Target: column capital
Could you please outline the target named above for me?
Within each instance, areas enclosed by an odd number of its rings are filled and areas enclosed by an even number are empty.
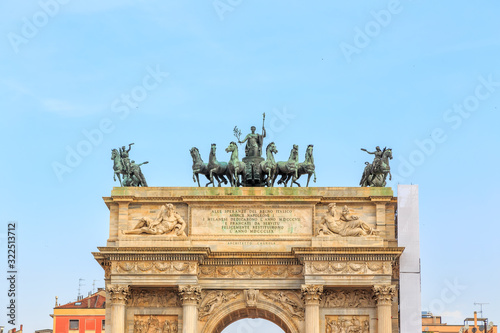
[[[108,293],[110,296],[111,304],[123,304],[123,306],[130,295],[130,289],[128,285],[121,285],[109,284],[106,289]]]
[[[305,305],[314,305],[319,304],[320,299],[323,292],[323,285],[317,285],[305,284],[301,286],[302,295]]]
[[[393,297],[395,296],[396,292],[396,286],[392,285],[374,285],[373,288],[374,298],[376,301],[378,306],[379,305],[391,305],[392,303]]]
[[[199,301],[201,298],[201,287],[197,285],[179,285],[179,294],[183,305],[197,305]]]

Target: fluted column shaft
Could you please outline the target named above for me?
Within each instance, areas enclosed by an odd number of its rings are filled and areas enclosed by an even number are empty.
[[[107,290],[110,297],[111,305],[111,333],[125,333],[125,313],[126,301],[130,294],[129,285],[108,285]]]
[[[302,285],[302,296],[304,301],[305,307],[305,333],[320,333],[320,326],[319,305],[323,291],[323,285]]]
[[[200,299],[201,295],[201,288],[198,286],[187,285],[183,286],[179,286],[179,294],[182,302],[183,310],[183,328],[182,333],[197,333],[198,309],[198,303]]]
[[[396,293],[395,286],[391,285],[375,285],[373,287],[374,297],[377,303],[378,328],[377,333],[392,333],[392,319],[391,312],[392,302],[393,298]]]

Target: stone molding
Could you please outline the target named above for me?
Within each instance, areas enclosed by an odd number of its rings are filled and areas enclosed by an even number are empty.
[[[106,289],[110,297],[109,297],[112,304],[120,304],[125,305],[128,298],[129,298],[130,294],[130,289],[128,285],[115,285],[109,284]]]
[[[180,285],[179,288],[179,295],[183,306],[186,305],[197,305],[200,300],[201,296],[201,290],[200,286],[194,285]]]
[[[370,261],[315,261],[311,262],[306,262],[304,265],[305,274],[310,275],[322,275],[329,274],[327,275],[346,274],[367,274],[371,275],[376,274],[391,274],[391,266],[390,262]]]
[[[263,278],[303,278],[303,269],[302,265],[287,266],[251,265],[239,265],[237,266],[200,266],[198,277],[201,279],[208,278],[230,278],[234,279]]]
[[[323,294],[321,302],[321,306],[324,308],[354,308],[375,307],[376,303],[373,297],[374,296],[371,290],[367,289],[352,289],[345,288],[341,289],[326,289]]]
[[[376,301],[378,306],[379,305],[388,305],[390,306],[392,304],[393,298],[396,294],[396,286],[392,285],[374,285],[373,288],[374,298]]]
[[[121,261],[112,263],[112,274],[152,274],[157,273],[171,275],[177,275],[182,274],[193,275],[197,274],[197,263],[193,262],[171,261]]]
[[[319,305],[323,292],[323,285],[321,285],[305,284],[301,286],[302,297],[304,301],[305,305]]]

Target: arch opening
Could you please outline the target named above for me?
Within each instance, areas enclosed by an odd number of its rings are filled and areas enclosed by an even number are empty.
[[[221,333],[230,325],[240,320],[249,318],[250,319],[262,319],[272,323],[281,328],[282,332],[287,333],[293,333],[283,320],[276,315],[267,310],[259,309],[244,308],[234,311],[230,313],[220,320],[215,328],[212,333]],[[258,332],[258,327],[255,330],[256,333]],[[253,331],[248,331],[250,333]]]
[[[259,318],[253,319],[247,318],[245,319],[241,319],[234,322],[225,328],[223,329],[222,333],[268,333],[284,333],[283,329],[271,322],[267,320]]]

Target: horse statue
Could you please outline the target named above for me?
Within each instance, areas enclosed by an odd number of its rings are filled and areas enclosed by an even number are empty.
[[[218,187],[221,187],[221,181],[227,184],[227,181],[224,175],[228,175],[228,164],[225,162],[218,162],[216,156],[216,144],[211,144],[211,148],[209,156],[209,161],[207,166],[209,173],[209,178],[210,182],[206,185],[213,184],[214,188],[215,186],[213,176],[215,176],[218,181]]]
[[[276,177],[281,174],[281,177],[277,184],[283,183],[285,187],[287,187],[287,183],[290,178],[292,179],[291,187],[296,180],[297,180],[298,176],[298,145],[293,145],[288,161],[286,162],[281,161],[277,163],[277,170]]]
[[[388,149],[384,148],[382,155],[378,164],[376,165],[370,164],[369,162],[365,162],[365,166],[362,177],[360,181],[360,186],[363,187],[371,186],[372,187],[385,187],[387,175],[389,175],[389,181],[392,177],[390,170],[389,160],[393,158],[391,148]]]
[[[120,175],[123,175],[125,180],[127,173],[123,163],[121,159],[120,154],[117,149],[112,149],[111,161],[112,159],[113,161],[113,166],[114,174],[113,178],[115,182],[117,176],[119,181],[121,187],[122,185],[123,187]]]
[[[316,177],[314,160],[313,153],[313,145],[309,145],[306,150],[305,156],[305,160],[303,163],[299,163],[299,166],[297,172],[298,176],[295,182],[291,182],[297,184],[300,188],[300,184],[296,181],[301,177],[301,175],[307,174],[308,176],[306,187],[308,187],[311,176],[314,174],[314,178],[313,181],[316,182]]]
[[[259,165],[261,181],[264,181],[268,187],[272,187],[274,182],[274,178],[276,177],[277,165],[273,154],[279,153],[277,149],[274,142],[268,144],[266,151],[266,160],[261,162]],[[268,176],[264,180],[264,175]]]
[[[209,182],[204,186],[207,186],[213,182],[210,182],[210,171],[209,171],[207,163],[204,163],[200,155],[198,148],[194,147],[190,148],[190,153],[193,159],[193,167],[192,165],[193,173],[193,181],[198,183],[198,186],[201,187],[199,179],[199,174],[201,174],[205,176]],[[218,186],[220,187],[221,181],[217,175],[214,176],[217,180],[219,184]]]
[[[237,187],[241,185],[239,176],[241,176],[243,180],[246,176],[246,167],[245,163],[239,160],[238,153],[238,147],[237,145],[233,140],[225,150],[227,152],[232,152],[230,160],[228,163],[227,168],[229,171],[229,179],[232,187]]]

